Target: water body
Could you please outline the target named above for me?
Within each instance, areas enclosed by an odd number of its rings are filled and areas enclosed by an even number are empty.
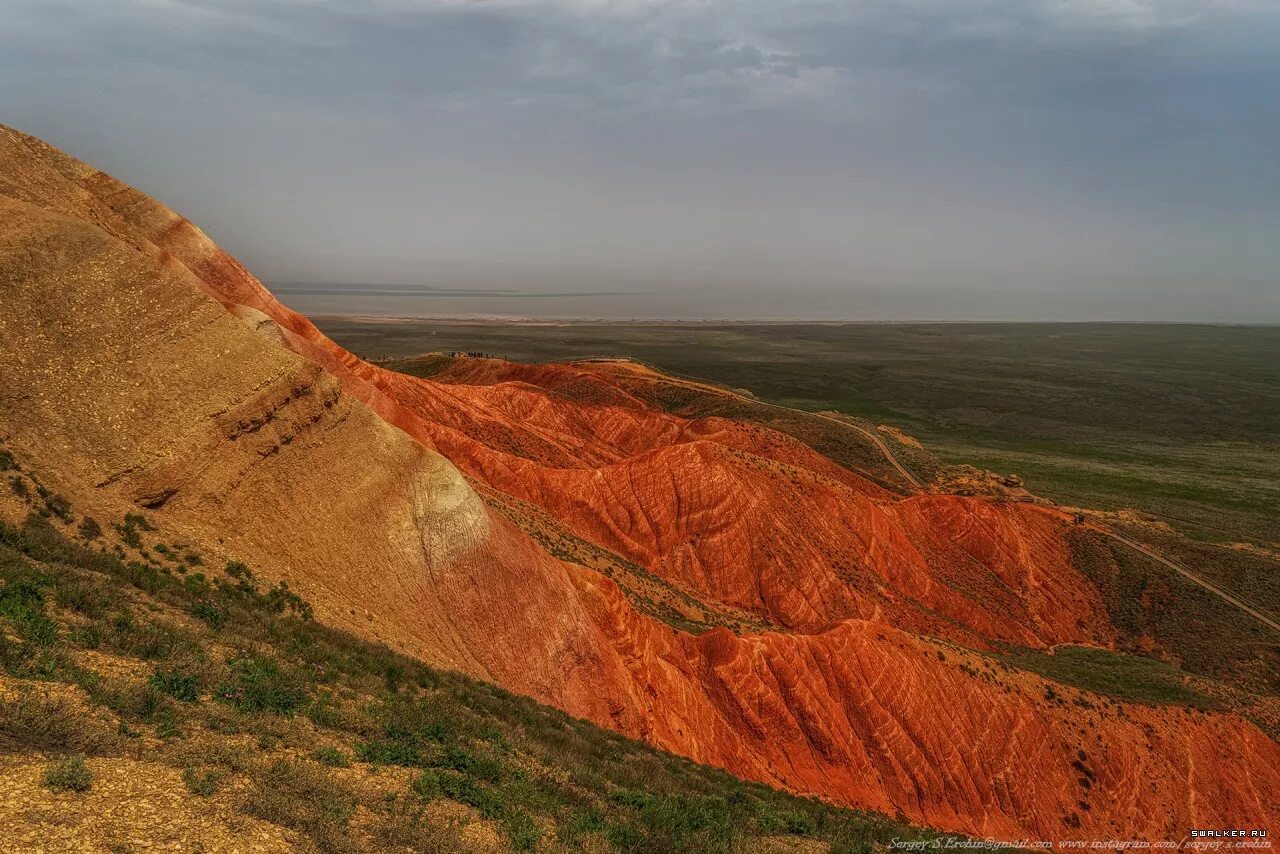
[[[493,287],[286,282],[268,282],[268,286],[288,306],[310,316],[374,316],[378,317],[568,320],[915,321],[1029,321],[1266,322],[1280,317],[1276,309],[1235,303],[1229,295],[1162,288],[1122,291],[1092,283],[1036,289],[1010,286],[933,286],[866,284],[794,287],[722,282],[684,286],[614,287],[567,286],[545,283],[528,287]]]

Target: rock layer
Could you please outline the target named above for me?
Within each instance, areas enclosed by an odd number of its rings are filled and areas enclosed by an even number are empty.
[[[320,618],[445,666],[456,667],[702,762],[839,803],[896,812],[939,828],[1011,838],[1181,838],[1191,826],[1263,826],[1280,811],[1280,747],[1239,716],[1119,703],[1052,686],[1040,677],[999,667],[978,651],[996,644],[1112,643],[1115,635],[1096,589],[1072,564],[1063,521],[1035,507],[953,496],[900,495],[779,432],[722,418],[686,419],[653,408],[630,386],[625,367],[596,365],[526,367],[484,362],[432,381],[391,373],[348,354],[287,308],[191,224],[144,195],[30,137],[0,127],[0,432],[50,483],[101,515],[147,509],[158,523],[289,583],[313,601]],[[497,512],[476,491],[503,494],[549,515],[575,535],[708,606],[752,614],[766,629],[740,635],[722,627],[694,636],[644,613],[618,584],[584,565],[553,556],[535,536],[538,523]]]

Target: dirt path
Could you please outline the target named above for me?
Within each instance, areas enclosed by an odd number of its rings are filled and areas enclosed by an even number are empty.
[[[821,413],[809,413],[853,429],[861,433],[873,442],[879,449],[886,459],[914,489],[921,492],[925,491],[925,487],[901,464],[888,446],[879,436],[864,428],[839,418]]]
[[[898,460],[886,443],[876,434],[860,426],[835,416],[788,407],[745,395],[726,387],[684,378],[677,377],[661,369],[633,359],[611,359],[602,357],[591,359],[574,360],[577,361],[626,361],[641,365],[660,374],[664,380],[676,385],[707,391],[724,396],[732,397],[744,402],[822,418],[858,432],[874,443],[885,458],[908,484],[916,491],[923,492],[925,488]]]
[[[886,459],[915,490],[923,492],[925,488],[898,460],[889,447],[881,438],[865,428],[834,416],[787,407],[743,395],[729,388],[671,376],[659,369],[634,360],[626,359],[617,361],[632,361],[661,373],[663,377],[675,384],[733,397],[746,402],[812,415],[837,423],[861,433],[874,443]],[[1153,549],[1100,525],[1090,523],[1089,528],[1112,538],[1173,570],[1187,579],[1247,613],[1274,630],[1280,633],[1280,624],[1262,612],[1162,555]]]
[[[1090,525],[1090,529],[1095,530],[1120,542],[1175,571],[1189,580],[1249,614],[1276,631],[1280,633],[1280,624],[1258,610],[1229,593],[1148,547],[1102,526]]]

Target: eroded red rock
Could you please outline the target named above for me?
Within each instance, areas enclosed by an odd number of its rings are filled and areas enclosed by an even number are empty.
[[[629,388],[624,369],[606,365],[522,366],[476,359],[433,381],[390,372],[355,358],[279,303],[246,270],[187,221],[130,188],[28,137],[0,128],[0,269],[3,273],[1,425],[12,442],[80,503],[118,513],[145,502],[163,525],[239,556],[306,593],[326,621],[498,683],[636,737],[737,774],[845,804],[882,810],[944,829],[1009,838],[1181,838],[1191,826],[1266,826],[1280,811],[1280,746],[1237,715],[1113,702],[999,666],[979,651],[996,645],[1113,644],[1116,636],[1097,591],[1072,561],[1065,520],[1034,506],[955,496],[898,494],[780,432],[723,418],[686,419],[653,408]],[[546,513],[582,541],[613,553],[679,595],[759,620],[758,631],[688,633],[647,614],[613,581],[540,545],[538,517],[485,505],[475,488],[495,491]]]

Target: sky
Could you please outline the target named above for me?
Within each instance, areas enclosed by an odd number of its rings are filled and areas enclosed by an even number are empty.
[[[1276,0],[361,0],[0,0],[0,122],[35,134],[152,195],[189,218],[299,308],[389,313],[744,318],[901,319],[1097,319],[1280,322],[1280,6]],[[299,283],[347,286],[343,296],[317,295]]]

